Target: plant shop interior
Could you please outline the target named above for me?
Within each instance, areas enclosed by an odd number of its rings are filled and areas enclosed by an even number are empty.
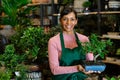
[[[48,40],[53,36],[61,31],[61,27],[59,22],[59,18],[61,9],[67,5],[74,8],[77,13],[78,18],[78,22],[75,28],[76,31],[89,37],[93,38],[94,37],[90,35],[92,34],[96,34],[97,35],[96,39],[100,41],[98,42],[92,42],[92,39],[90,44],[94,43],[92,44],[98,47],[93,47],[93,49],[100,49],[104,47],[106,48],[107,54],[104,54],[100,53],[101,54],[99,55],[103,57],[98,57],[98,61],[105,65],[105,70],[100,73],[93,73],[88,76],[90,76],[90,80],[120,80],[120,0],[0,0],[0,80],[52,80],[51,76],[52,76],[49,66],[48,57]],[[111,43],[111,45],[108,45],[100,44],[98,43],[103,41],[104,41]],[[86,45],[85,49],[86,48],[90,49],[90,47]],[[98,64],[96,65],[100,65],[102,64]]]

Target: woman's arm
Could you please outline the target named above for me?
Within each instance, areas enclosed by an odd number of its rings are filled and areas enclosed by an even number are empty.
[[[62,46],[58,43],[59,41],[58,37],[54,38],[55,39],[51,38],[48,43],[48,49],[49,63],[51,71],[54,75],[62,74],[71,73],[78,72],[78,65],[74,66],[59,66],[59,59],[61,55],[60,47],[61,48],[60,46]]]

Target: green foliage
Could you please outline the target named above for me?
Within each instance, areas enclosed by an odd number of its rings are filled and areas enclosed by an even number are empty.
[[[15,49],[13,44],[9,44],[11,45],[7,45],[5,48],[5,52],[4,53],[0,55],[0,67],[5,67],[5,70],[3,72],[5,73],[1,75],[1,77],[5,77],[4,76],[10,80],[9,77],[9,75],[11,79],[11,77],[15,71],[20,71],[18,72],[22,73],[21,75],[22,75],[22,76],[20,77],[24,77],[26,75],[23,75],[22,74],[25,73],[26,68],[24,66],[22,63],[24,62],[24,55],[22,55],[22,56],[15,53]],[[7,80],[6,78],[5,80]]]
[[[91,6],[91,2],[90,1],[86,1],[83,3],[83,7],[90,7]]]
[[[6,67],[13,70],[14,71],[14,67],[16,67],[20,62],[21,64],[24,59],[24,56],[20,56],[16,54],[15,53],[15,49],[13,44],[9,44],[11,45],[7,45],[5,48],[5,52],[4,53],[0,55],[0,64],[1,66],[5,66]],[[12,68],[13,68],[13,69],[12,69]]]
[[[62,4],[68,4],[73,3],[74,0],[63,0]]]
[[[100,54],[100,57],[103,58],[104,58],[105,54],[109,53],[108,52],[107,48],[106,50],[107,47],[112,45],[112,44],[111,40],[107,40],[103,41],[104,40],[99,40],[99,39],[98,35],[94,34],[91,34],[89,38],[90,42],[87,42],[83,43],[83,48],[85,52],[85,53],[89,53],[90,52],[94,53],[94,55]]]
[[[0,55],[0,67],[5,67],[5,69],[8,69],[6,70],[11,72],[8,74],[6,74],[7,72],[4,71],[4,73],[7,75],[2,74],[3,76],[7,76],[8,75],[8,78],[10,74],[10,78],[12,76],[14,72],[18,71],[19,72],[21,76],[16,76],[13,78],[17,80],[21,80],[25,79],[26,75],[26,68],[24,63],[27,62],[29,64],[34,63],[34,61],[38,60],[37,63],[38,64],[40,64],[40,60],[43,65],[45,58],[46,60],[47,55],[48,43],[48,41],[50,38],[51,37],[58,33],[61,30],[60,27],[57,27],[51,28],[49,32],[47,33],[45,33],[43,28],[41,27],[34,27],[30,26],[25,28],[20,29],[20,31],[17,31],[16,34],[14,34],[10,39],[11,44],[10,42],[10,44],[6,46],[5,51],[4,53]],[[9,80],[11,79],[7,79],[5,80]],[[1,74],[0,76],[2,77]]]
[[[0,80],[10,80],[11,76],[11,72],[7,71],[4,71],[0,70]]]
[[[106,79],[109,80],[120,80],[120,77],[118,76],[119,77],[115,76],[111,77],[106,76]]]
[[[1,9],[3,13],[4,11],[5,15],[6,16],[2,17],[2,21],[1,24],[10,25],[14,27],[19,24],[19,25],[23,25],[24,24],[25,25],[26,23],[26,25],[29,24],[28,22],[30,22],[28,18],[26,18],[26,14],[28,14],[32,8],[24,7],[26,5],[31,2],[29,1],[31,0],[1,0],[2,4]],[[25,22],[27,21],[27,23]]]
[[[51,27],[49,33],[51,36],[51,37],[57,34],[62,31],[61,25],[56,25],[58,26]]]
[[[30,26],[30,27],[23,29],[19,34],[19,32],[11,38],[11,43],[12,43],[14,44],[16,49],[16,53],[24,55],[22,54],[25,54],[26,58],[27,61],[29,62],[33,62],[37,59],[39,58],[39,62],[42,58],[42,57],[46,57],[47,55],[47,49],[48,39],[52,36],[48,33],[45,33],[43,28],[41,27],[34,27]]]

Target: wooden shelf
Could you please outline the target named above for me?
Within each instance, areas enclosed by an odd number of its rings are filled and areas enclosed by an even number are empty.
[[[120,11],[107,11],[103,12],[100,12],[100,14],[119,14],[120,12]]]
[[[78,16],[83,15],[90,15],[103,14],[120,14],[120,11],[104,11],[100,12],[94,12],[82,13],[77,13]],[[53,14],[53,16],[60,16],[60,14]]]
[[[101,38],[102,38],[105,39],[103,38],[115,39],[120,40],[120,35],[111,35],[103,34]]]
[[[78,13],[78,17],[80,15],[89,15],[94,14],[92,15],[97,14],[119,14],[120,12],[120,11],[102,11],[100,12],[94,12],[82,13]]]
[[[27,6],[34,6],[45,5],[52,5],[49,3],[33,3],[31,4],[27,4]]]
[[[108,63],[118,65],[120,66],[120,59],[118,59],[110,57],[106,57],[106,60],[103,60],[104,63]]]

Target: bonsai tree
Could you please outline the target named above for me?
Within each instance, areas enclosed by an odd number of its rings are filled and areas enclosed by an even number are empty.
[[[106,50],[107,47],[112,45],[112,44],[111,40],[100,40],[98,35],[94,34],[91,34],[89,38],[90,42],[87,42],[83,43],[83,49],[86,54],[88,53],[92,53],[91,52],[94,54],[94,60],[95,62],[99,55],[102,59],[103,58],[105,57],[105,56],[108,52],[107,48]]]
[[[99,39],[99,36],[95,34],[91,34],[89,37],[90,42],[86,42],[81,45],[83,45],[83,49],[87,56],[89,53],[92,53],[94,56],[92,61],[83,61],[83,66],[84,66],[86,71],[92,71],[96,73],[96,72],[100,73],[105,70],[106,65],[101,61],[100,61],[96,59],[100,56],[102,58],[106,57],[105,56],[108,52],[107,47],[112,45],[112,42],[110,40],[106,40],[104,41]],[[90,55],[89,57],[91,57]]]

